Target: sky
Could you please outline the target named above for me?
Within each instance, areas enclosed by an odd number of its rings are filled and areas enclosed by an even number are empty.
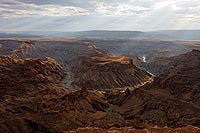
[[[97,30],[118,30],[141,31],[169,30],[190,29],[200,29],[200,0],[0,0],[0,32],[21,31],[74,31]]]

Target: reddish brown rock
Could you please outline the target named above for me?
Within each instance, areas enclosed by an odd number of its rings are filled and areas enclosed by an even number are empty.
[[[92,52],[85,54],[83,54],[79,56],[72,61],[70,65],[71,70],[74,75],[74,79],[73,84],[82,88],[95,89],[105,89],[103,90],[110,89],[118,88],[131,87],[135,87],[141,85],[145,82],[149,81],[151,79],[151,75],[147,72],[137,67],[133,64],[132,60],[126,57],[122,56],[107,56],[97,49],[96,49]],[[93,48],[94,47],[91,43],[87,44],[89,48]]]
[[[191,126],[185,126],[187,127],[177,128],[167,128],[169,127],[161,128],[156,127],[154,128],[149,128],[140,130],[132,128],[133,127],[119,128],[112,128],[108,129],[96,128],[91,127],[85,128],[80,128],[74,131],[70,131],[70,133],[107,133],[111,132],[114,133],[112,132],[121,133],[145,133],[149,132],[154,133],[175,133],[173,132],[180,133],[196,133],[200,132],[200,128],[195,127]]]
[[[200,90],[200,51],[196,50],[194,50],[190,52],[182,55],[171,58],[168,59],[170,63],[167,63],[168,68],[170,68],[169,72],[160,76],[157,78],[155,78],[153,83],[147,87],[148,89],[157,90],[162,90],[168,92],[169,94],[170,95],[183,100],[189,102],[196,104],[200,107],[200,96],[199,98]]]
[[[6,56],[0,57],[0,107],[0,132],[66,132],[77,129],[81,131],[88,131],[83,127],[98,127],[105,131],[127,131],[127,128],[119,128],[128,126],[135,127],[128,130],[142,132],[148,130],[157,132],[161,131],[177,131],[181,128],[171,129],[178,127],[184,127],[188,125],[199,126],[200,118],[200,108],[198,103],[199,87],[199,51],[194,50],[190,53],[185,54],[174,58],[175,62],[169,72],[165,75],[156,78],[154,82],[143,87],[130,91],[126,86],[126,91],[122,92],[121,90],[95,91],[84,89],[77,91],[71,91],[63,87],[60,82],[64,77],[64,73],[62,68],[55,60],[48,58],[44,60],[38,59],[24,59],[14,58]],[[116,83],[118,84],[122,82],[115,82],[113,79],[126,79],[123,85],[129,82],[128,76],[134,72],[140,82],[145,76],[141,70],[134,66],[128,58],[119,56],[115,57],[110,57],[97,48],[87,43],[85,44],[79,43],[71,50],[75,50],[76,47],[81,49],[71,53],[77,53],[74,59],[75,63],[71,66],[73,73],[79,72],[78,68],[82,68],[80,72],[86,75],[87,78],[80,78],[79,83],[83,82],[87,79],[92,80],[97,77],[94,74],[99,73],[99,77],[113,77],[104,83],[104,78],[93,83],[89,84],[89,86],[101,87],[110,86]],[[199,128],[191,127],[182,128],[181,131],[194,131]],[[117,73],[114,77],[105,75],[104,70],[109,74]],[[167,126],[171,128],[159,128],[158,129],[150,128],[156,126],[162,127]],[[85,47],[85,53],[81,52],[78,54],[77,52]],[[181,64],[185,59],[188,63]],[[59,50],[63,49],[59,46]],[[90,57],[84,55],[92,55]],[[83,64],[87,64],[84,68]],[[96,130],[92,128],[92,132]],[[91,88],[86,85],[86,88]],[[78,75],[75,79],[80,77]],[[139,73],[137,76],[137,70]],[[53,47],[54,45],[49,46]]]

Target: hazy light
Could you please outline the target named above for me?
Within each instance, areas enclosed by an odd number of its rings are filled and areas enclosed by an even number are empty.
[[[28,2],[24,1],[16,0],[2,0],[0,3],[0,22],[2,31],[15,30],[53,30],[72,31],[97,29],[120,30],[136,30],[149,31],[154,30],[177,29],[195,29],[200,28],[200,1],[198,0],[132,0],[123,1],[121,0],[104,0],[94,1],[90,0],[86,1],[85,0],[71,1],[67,0],[57,1],[41,1],[29,0]]]

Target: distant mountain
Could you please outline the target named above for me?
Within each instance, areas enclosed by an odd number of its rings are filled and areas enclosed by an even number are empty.
[[[71,32],[61,32],[50,34],[48,35],[51,36],[66,36],[71,37],[88,38],[139,38],[156,39],[164,39],[181,40],[200,40],[200,30],[170,30],[156,31],[150,32],[132,31],[113,31],[99,30],[95,30],[93,31],[89,31]]]
[[[40,35],[36,35],[32,34],[34,35],[22,33],[0,33],[0,38],[9,38],[22,37],[37,37]]]
[[[98,30],[94,30],[92,31],[88,31],[72,32],[62,32],[51,34],[49,35],[52,36],[63,36],[78,37],[84,38],[88,37],[99,38],[125,38],[140,37],[143,33],[144,35],[144,32],[138,31],[114,31]]]
[[[132,31],[118,31],[100,30],[93,30],[89,31],[85,31],[69,32],[48,31],[25,31],[9,33],[0,33],[0,37],[7,37],[26,36],[38,36],[63,37],[68,37],[87,38],[113,38],[130,39],[134,38],[157,39],[161,39],[180,40],[200,40],[200,30],[170,30],[154,31],[150,32]]]
[[[163,38],[177,40],[200,40],[200,30],[162,30],[164,31],[160,31],[148,32],[149,35],[155,38]]]

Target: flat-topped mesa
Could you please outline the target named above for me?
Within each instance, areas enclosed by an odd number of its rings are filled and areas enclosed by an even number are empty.
[[[95,57],[94,53],[92,56],[88,55],[82,56],[71,63],[70,66],[71,69],[74,74],[74,80],[72,84],[78,86],[82,88],[95,89],[110,89],[128,87],[132,87],[143,84],[143,83],[148,81],[151,77],[151,75],[145,71],[136,67],[137,66],[133,65],[132,60],[123,56],[115,56],[113,57],[101,55],[97,54]]]
[[[92,60],[96,62],[95,63],[99,64],[100,65],[105,65],[114,63],[119,64],[128,64],[126,65],[130,64],[131,65],[132,64],[132,60],[127,58],[123,56],[104,56],[100,57],[92,57]]]

